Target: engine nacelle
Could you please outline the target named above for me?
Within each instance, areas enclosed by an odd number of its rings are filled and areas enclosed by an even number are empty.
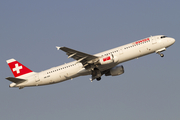
[[[103,56],[103,57],[99,59],[99,63],[102,65],[104,65],[116,62],[117,60],[116,61],[113,55],[109,55],[107,56]]]
[[[106,76],[111,76],[109,75],[114,76],[120,75],[124,73],[124,68],[121,64],[121,66],[116,66],[112,68],[108,71],[109,72],[104,75]]]

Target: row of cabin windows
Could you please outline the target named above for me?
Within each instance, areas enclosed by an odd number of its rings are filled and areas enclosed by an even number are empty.
[[[64,67],[54,70],[53,70],[49,72],[46,73],[48,74],[61,70],[71,67],[76,65],[78,64],[74,64]]]
[[[105,56],[118,52],[118,50],[114,51],[100,56]]]
[[[142,44],[150,42],[150,40],[148,41],[142,42],[135,45],[132,45],[124,48],[124,49],[128,49]]]

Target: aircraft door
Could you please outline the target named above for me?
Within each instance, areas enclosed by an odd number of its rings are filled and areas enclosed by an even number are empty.
[[[157,43],[157,39],[154,37],[150,38],[152,39],[152,44],[156,44]]]
[[[65,71],[66,72],[62,72],[59,76],[61,80],[65,80],[69,78],[69,74]]]
[[[39,74],[36,74],[35,77],[35,82],[39,82],[40,81],[39,76]]]
[[[141,47],[139,50],[140,56],[146,54],[148,52],[148,48],[144,47]]]
[[[121,48],[120,47],[119,52],[120,55],[123,54],[123,49]]]

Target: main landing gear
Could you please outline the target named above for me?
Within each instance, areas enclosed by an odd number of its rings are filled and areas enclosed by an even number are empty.
[[[91,82],[95,79],[98,81],[102,80],[101,79],[102,74],[100,70],[98,68],[94,68],[91,72],[93,72],[91,74],[92,76],[90,80],[91,80]]]
[[[164,57],[164,54],[160,52],[156,52],[162,57]]]
[[[102,80],[101,79],[101,77],[95,79],[98,81]]]

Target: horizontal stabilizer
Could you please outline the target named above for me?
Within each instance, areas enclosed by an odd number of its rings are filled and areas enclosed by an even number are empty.
[[[6,79],[17,84],[20,83],[25,82],[27,80],[18,78],[11,77],[7,77]]]

